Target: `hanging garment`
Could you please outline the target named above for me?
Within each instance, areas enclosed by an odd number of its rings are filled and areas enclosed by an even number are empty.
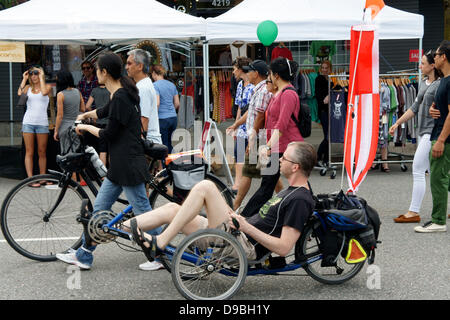
[[[347,109],[347,100],[346,93],[344,89],[340,90],[331,90],[330,93],[330,142],[335,143],[343,143],[345,138],[346,113]]]

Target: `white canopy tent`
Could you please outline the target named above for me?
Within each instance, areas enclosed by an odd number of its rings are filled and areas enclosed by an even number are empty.
[[[276,41],[336,40],[350,40],[350,27],[362,23],[365,0],[350,0],[340,1],[318,0],[277,0],[276,2],[268,0],[244,0],[243,2],[216,18],[208,18],[206,35],[210,44],[227,44],[237,40],[249,42],[259,42],[256,33],[258,24],[265,20],[272,20],[278,25],[278,36]],[[421,39],[423,35],[423,16],[402,11],[385,5],[375,18],[374,22],[378,27],[379,39]]]
[[[82,44],[89,45],[132,44],[145,39],[150,39],[158,41],[193,40],[204,38],[206,25],[205,19],[189,15],[175,10],[155,0],[129,0],[125,2],[120,0],[79,0],[75,1],[65,0],[32,0],[5,10],[0,11],[0,40],[11,41],[23,41],[28,44]],[[10,106],[11,122],[13,119],[12,113],[13,96],[11,88],[10,93]],[[10,86],[12,89],[12,68],[10,63]],[[11,123],[11,145],[12,141],[12,121]]]
[[[85,44],[94,44],[98,42],[103,44],[116,43],[134,43],[140,39],[168,39],[187,40],[199,38],[205,35],[205,19],[189,15],[175,10],[154,0],[89,0],[79,0],[75,1],[65,0],[31,0],[22,4],[0,12],[0,39],[22,41],[29,43],[50,44],[78,43]]]

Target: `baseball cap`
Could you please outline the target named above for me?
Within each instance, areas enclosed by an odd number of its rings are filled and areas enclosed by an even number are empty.
[[[269,69],[267,64],[262,60],[255,60],[247,66],[243,66],[243,70],[246,72],[253,71],[257,71],[259,74],[264,75],[268,75]]]

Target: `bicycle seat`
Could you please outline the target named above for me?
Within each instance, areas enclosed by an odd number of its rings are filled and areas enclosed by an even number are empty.
[[[146,149],[145,151],[146,155],[156,160],[163,160],[167,157],[168,153],[168,149],[165,145],[157,143],[153,143],[152,145],[147,148]]]
[[[85,168],[89,160],[91,155],[86,153],[69,153],[65,155],[57,155],[56,159],[56,163],[60,166],[60,168],[66,171],[79,171]]]

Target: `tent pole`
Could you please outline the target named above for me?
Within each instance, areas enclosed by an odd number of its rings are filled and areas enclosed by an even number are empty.
[[[12,64],[13,63],[9,62],[9,73],[10,97],[10,143],[11,147],[14,143],[13,142],[13,125],[14,127],[13,118],[13,93],[12,84],[13,86],[12,79]]]
[[[210,104],[209,97],[209,60],[208,56],[209,46],[205,36],[201,38],[203,45],[203,84],[204,106],[204,123],[206,124],[209,120],[209,102]],[[208,171],[210,171],[210,163],[211,163],[209,143],[208,144],[209,137],[209,133],[205,145],[205,155],[208,165]]]
[[[420,66],[420,63],[422,55],[422,42],[423,38],[419,38],[419,55],[418,66]],[[420,83],[420,82],[422,78],[422,72],[420,67],[418,67],[419,75],[418,83]]]

